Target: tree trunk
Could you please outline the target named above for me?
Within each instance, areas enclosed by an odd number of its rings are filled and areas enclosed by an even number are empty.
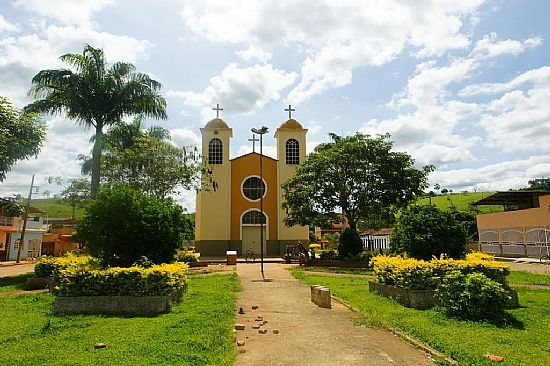
[[[102,124],[98,122],[96,128],[95,141],[92,154],[92,165],[91,188],[91,198],[95,198],[99,189],[100,181],[101,154],[102,150],[102,138],[103,140]]]

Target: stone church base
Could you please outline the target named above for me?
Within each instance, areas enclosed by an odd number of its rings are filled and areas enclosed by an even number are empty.
[[[201,240],[195,242],[195,251],[200,253],[201,257],[224,257],[228,250],[236,251],[239,257],[244,255],[244,253],[241,240]],[[284,254],[287,243],[290,245],[294,245],[298,244],[299,240],[266,240],[266,251],[265,256],[278,257]],[[309,240],[300,240],[307,249],[309,244]],[[260,253],[255,253],[257,257]]]

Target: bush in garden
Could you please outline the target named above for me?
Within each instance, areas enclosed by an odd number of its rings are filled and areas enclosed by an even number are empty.
[[[35,266],[34,270],[36,277],[43,278],[52,277],[61,270],[71,266],[85,267],[94,268],[98,268],[98,262],[94,257],[83,255],[79,256],[68,253],[61,257],[48,257],[40,259]]]
[[[136,266],[127,268],[113,267],[104,270],[75,266],[70,266],[55,273],[54,278],[55,290],[59,296],[151,296],[166,295],[174,291],[184,289],[187,285],[187,264],[183,263],[154,265],[148,268]]]
[[[510,300],[509,292],[499,283],[492,280],[481,273],[473,273],[465,274],[458,271],[448,272],[436,288],[436,297],[441,305],[449,315],[470,320],[489,320],[500,319],[504,316],[506,303]]]
[[[481,252],[475,251],[474,252],[468,253],[466,255],[466,260],[469,261],[476,261],[481,260],[490,261],[494,261],[494,256],[492,255]]]
[[[450,256],[452,258],[459,258],[463,257],[466,243],[466,233],[463,226],[455,219],[452,213],[443,211],[433,206],[427,206],[413,205],[406,209],[398,219],[390,238],[390,250],[394,253],[402,254],[406,252],[408,256],[418,259],[429,260],[433,257],[439,257],[443,254]]]
[[[353,257],[357,255],[363,251],[363,243],[360,237],[356,231],[350,229],[346,229],[340,237],[338,252],[341,259]]]
[[[377,277],[379,282],[407,289],[419,289],[434,290],[447,274],[454,271],[458,271],[465,275],[475,273],[480,273],[503,286],[503,288],[508,288],[507,280],[510,270],[507,264],[499,262],[480,259],[471,258],[467,260],[457,260],[445,258],[435,259],[431,261],[417,260],[413,258],[408,258],[384,256],[377,256],[372,258],[374,272]]]
[[[185,251],[178,251],[177,255],[176,256],[176,261],[181,262],[187,263],[196,262],[198,261],[198,258],[196,254],[191,252]]]
[[[177,249],[181,244],[189,219],[185,216],[181,207],[168,199],[164,200],[153,197],[147,196],[140,192],[122,185],[118,185],[112,188],[106,187],[101,190],[96,199],[91,201],[85,212],[84,218],[79,221],[76,230],[76,237],[78,241],[86,243],[92,255],[98,257],[105,266],[130,266],[144,256],[155,263],[166,263],[172,261]]]
[[[334,250],[322,250],[320,253],[320,259],[323,260],[334,260],[338,259],[338,253]]]

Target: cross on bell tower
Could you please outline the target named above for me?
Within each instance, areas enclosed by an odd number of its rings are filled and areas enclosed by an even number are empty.
[[[288,108],[287,108],[283,110],[288,111],[289,115],[289,119],[291,119],[291,113],[296,110],[292,108],[290,104],[289,104]]]
[[[222,107],[221,109],[218,103],[216,106],[216,108],[213,108],[211,109],[216,111],[216,118],[219,118],[219,111],[222,111],[223,109]]]

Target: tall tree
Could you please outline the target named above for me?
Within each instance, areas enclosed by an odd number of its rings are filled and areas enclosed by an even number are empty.
[[[433,170],[433,166],[426,166],[421,169],[414,168],[414,161],[407,153],[391,151],[393,145],[389,135],[374,137],[358,133],[352,136],[342,137],[335,134],[330,134],[332,141],[317,146],[314,152],[309,155],[302,166],[298,168],[294,176],[283,185],[285,200],[284,206],[289,213],[285,221],[286,225],[308,225],[327,226],[342,219],[338,213],[343,212],[352,231],[356,231],[358,220],[372,221],[383,218],[391,210],[405,206],[428,186],[427,179],[428,173]]]
[[[46,127],[43,121],[39,119],[36,114],[28,113],[24,113],[15,108],[8,99],[0,96],[0,183],[5,179],[6,173],[10,171],[12,166],[19,160],[27,159],[34,155],[37,155],[45,138],[46,131]]]
[[[32,80],[32,87],[28,95],[38,99],[26,107],[26,111],[45,113],[65,113],[68,117],[87,127],[93,127],[95,131],[95,141],[92,156],[91,196],[95,197],[99,188],[100,178],[103,129],[108,126],[120,121],[127,116],[140,114],[157,119],[166,119],[166,100],[160,95],[161,83],[151,79],[148,75],[136,72],[134,67],[131,63],[118,62],[110,66],[106,62],[103,50],[86,44],[82,54],[65,54],[59,58],[70,65],[72,69],[41,70]]]

